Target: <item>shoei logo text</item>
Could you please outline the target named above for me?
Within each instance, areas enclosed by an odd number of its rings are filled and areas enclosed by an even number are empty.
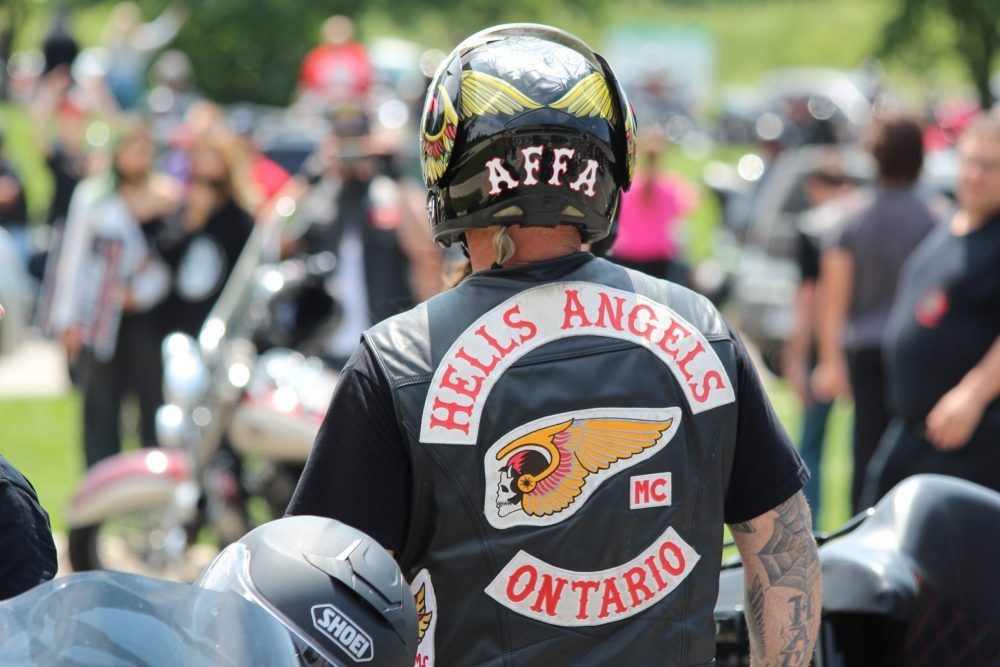
[[[356,662],[366,662],[372,660],[374,653],[372,639],[358,625],[332,604],[314,605],[311,610],[314,626],[321,631]]]

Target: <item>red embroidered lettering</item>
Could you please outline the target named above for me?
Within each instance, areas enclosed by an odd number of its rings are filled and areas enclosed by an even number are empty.
[[[645,558],[643,562],[647,567],[656,583],[659,591],[663,590],[667,587],[667,583],[663,579],[655,563],[654,556],[650,556]]]
[[[632,602],[632,607],[637,607],[645,601],[654,597],[653,593],[645,584],[646,572],[640,567],[633,567],[623,573]],[[643,599],[640,600],[637,594],[638,590],[643,593]]]
[[[573,157],[575,153],[575,149],[563,148],[556,148],[553,152],[553,170],[551,178],[548,180],[548,184],[554,186],[562,186],[561,177],[566,173],[568,166],[568,159]]]
[[[486,162],[485,165],[489,172],[488,176],[491,186],[490,195],[498,195],[501,191],[503,186],[510,190],[517,188],[519,183],[502,165],[501,158],[495,158]]]
[[[695,383],[689,383],[689,387],[692,389],[692,393],[696,401],[703,403],[709,398],[713,389],[725,389],[725,384],[720,373],[714,370],[710,370],[705,375],[700,387],[701,391],[699,393],[699,386]],[[712,388],[710,385],[713,379],[716,385]]]
[[[455,418],[457,414],[464,414],[468,417],[472,413],[474,406],[463,406],[458,404],[443,401],[435,397],[430,419],[430,429],[442,427],[451,430],[459,430],[468,435],[470,426],[468,422],[464,424],[458,422]],[[441,419],[432,414],[440,408],[446,410],[448,414],[447,419]]]
[[[489,366],[487,366],[467,353],[464,348],[460,348],[455,357],[464,361],[483,372],[487,377],[493,371],[501,359],[499,356],[493,356]]]
[[[585,620],[589,618],[588,611],[589,594],[600,587],[600,582],[592,580],[576,580],[570,585],[573,591],[580,593],[578,613],[576,618],[580,620]]]
[[[551,617],[556,615],[556,608],[560,600],[564,586],[568,583],[566,579],[559,577],[554,578],[548,574],[543,574],[542,583],[539,589],[535,603],[531,607],[532,611],[542,612],[542,606],[545,606],[545,614]],[[553,587],[553,582],[557,583]]]
[[[626,299],[622,297],[614,297],[615,305],[612,310],[611,300],[606,293],[599,293],[600,302],[597,321],[597,326],[607,328],[605,321],[605,316],[607,316],[610,323],[611,327],[618,331],[623,331],[623,307]]]
[[[687,364],[691,362],[694,358],[705,350],[705,349],[700,341],[696,347],[691,350],[683,359],[678,362],[678,366],[684,375],[686,380],[689,381],[692,379],[693,375],[687,371]]]
[[[575,317],[580,319],[580,326],[585,327],[592,326],[592,322],[587,317],[585,309],[579,298],[577,290],[565,290],[566,300],[564,310],[564,322],[561,328],[566,329],[572,328],[571,320]]]
[[[578,191],[583,187],[584,194],[589,197],[593,197],[595,193],[594,185],[597,179],[598,162],[592,159],[587,159],[587,165],[582,173],[581,172],[575,181],[568,186],[572,189]]]
[[[648,503],[650,487],[650,479],[641,479],[633,481],[633,505],[639,505]]]
[[[659,561],[664,570],[670,575],[677,576],[683,573],[686,565],[684,557],[679,547],[672,542],[666,542],[660,547],[659,554]],[[669,562],[667,558],[667,550],[673,553],[677,561],[676,565]]]
[[[522,185],[534,185],[538,183],[536,175],[540,166],[540,161],[539,159],[543,152],[544,146],[540,145],[525,148],[521,150],[524,162],[525,171],[526,175]]]
[[[657,321],[655,313],[651,307],[640,304],[633,308],[629,315],[628,324],[629,331],[636,335],[651,341],[651,337],[655,327],[651,324]],[[646,327],[642,330],[639,330],[636,325],[640,313],[645,312],[649,318],[646,323]]]
[[[626,607],[623,603],[613,576],[604,580],[604,589],[601,610],[597,618],[606,618],[609,614],[608,609],[613,604],[616,608],[616,613],[622,613],[626,611]]]
[[[655,502],[663,502],[667,499],[667,495],[663,490],[667,483],[667,479],[660,478],[653,481],[649,491],[650,495]]]
[[[526,330],[528,333],[521,334],[520,343],[522,344],[535,337],[538,331],[537,326],[530,321],[522,320],[514,321],[511,315],[515,314],[520,315],[520,307],[516,305],[504,312],[503,317],[503,321],[508,327]]]
[[[511,576],[506,587],[506,592],[508,599],[515,603],[520,602],[527,598],[534,589],[538,575],[536,568],[531,565],[528,564],[520,566]],[[515,592],[515,586],[525,573],[529,578],[528,582],[519,594]]]
[[[517,344],[512,342],[509,346],[505,347],[501,346],[497,340],[488,333],[487,334],[485,324],[475,331],[475,334],[482,338],[495,350],[500,354],[501,359],[504,357],[517,347]]]
[[[480,391],[485,378],[478,376],[473,376],[471,383],[468,379],[461,377],[454,378],[457,371],[453,366],[449,364],[446,369],[439,387],[441,389],[449,389],[470,398],[475,401]]]
[[[675,320],[671,319],[670,323],[664,332],[662,337],[657,343],[661,350],[671,357],[676,360],[679,350],[675,347],[681,338],[690,336],[691,332],[686,329]]]

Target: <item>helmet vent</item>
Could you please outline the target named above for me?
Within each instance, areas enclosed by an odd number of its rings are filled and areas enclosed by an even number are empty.
[[[575,217],[584,218],[587,216],[585,214],[575,207],[571,205],[569,205],[562,210],[561,215],[569,217]]]
[[[493,218],[510,217],[516,217],[523,216],[524,212],[522,208],[516,205],[512,205],[501,210],[493,214]]]

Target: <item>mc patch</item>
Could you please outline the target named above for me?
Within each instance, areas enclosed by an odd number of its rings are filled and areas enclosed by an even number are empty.
[[[418,667],[433,667],[435,663],[435,652],[434,639],[438,616],[438,607],[432,581],[427,569],[422,569],[416,575],[410,585],[415,600],[418,620],[418,645],[414,665]]]
[[[597,408],[558,414],[533,421],[506,434],[487,450],[484,461],[485,481],[484,514],[491,525],[501,530],[520,525],[539,526],[556,524],[572,516],[602,484],[618,473],[648,459],[662,449],[678,432],[682,414],[680,407],[662,408]]]

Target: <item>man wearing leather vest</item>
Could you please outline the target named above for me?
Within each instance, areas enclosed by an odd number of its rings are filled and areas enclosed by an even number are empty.
[[[820,572],[808,509],[800,491],[809,475],[779,424],[739,338],[708,301],[687,289],[600,260],[579,248],[606,236],[634,167],[636,126],[630,105],[607,63],[579,40],[551,27],[523,24],[492,28],[467,39],[442,63],[429,89],[421,131],[421,154],[433,234],[441,245],[463,244],[474,272],[454,288],[368,330],[345,370],[288,513],[329,515],[366,531],[395,553],[414,593],[420,615],[418,665],[701,665],[714,661],[714,622],[724,523],[730,526],[746,567],[748,618],[755,664],[808,665],[819,624]]]

